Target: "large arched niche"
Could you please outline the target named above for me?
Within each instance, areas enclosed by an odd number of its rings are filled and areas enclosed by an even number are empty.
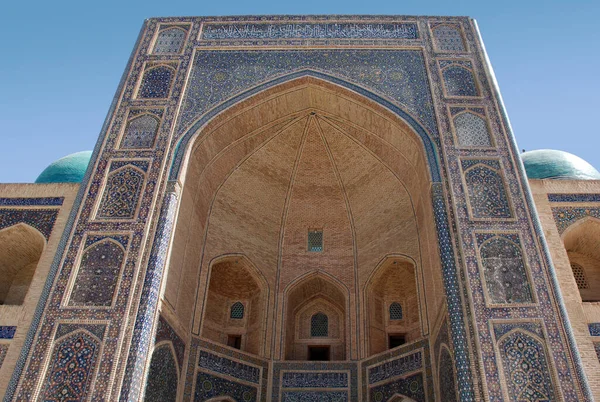
[[[367,344],[366,349],[369,355],[373,355],[403,344],[412,342],[421,338],[425,332],[420,318],[425,315],[425,300],[421,299],[422,291],[422,284],[417,274],[418,270],[415,261],[402,255],[387,256],[380,264],[369,280],[365,288],[366,311],[365,318],[366,335],[365,340]]]
[[[202,287],[205,300],[203,304],[204,308],[200,334],[203,338],[254,354],[264,355],[265,314],[268,301],[268,284],[254,266],[244,255],[230,255],[217,258],[211,264],[208,282]]]
[[[437,238],[431,202],[431,176],[424,144],[418,134],[399,116],[364,96],[334,84],[307,76],[276,85],[226,109],[203,126],[188,143],[179,174],[182,190],[162,308],[170,309],[173,317],[178,317],[180,326],[195,335],[200,335],[211,262],[218,256],[230,254],[245,255],[267,283],[269,301],[265,312],[264,357],[285,359],[283,336],[286,328],[283,290],[300,277],[317,270],[338,280],[349,291],[344,323],[348,328],[346,359],[357,359],[367,355],[363,322],[366,303],[360,293],[384,256],[402,254],[413,260],[425,289],[423,298],[428,306],[423,335],[442,303],[443,293]],[[322,231],[324,245],[320,252],[311,252],[306,248],[309,230]]]
[[[323,360],[345,360],[349,352],[349,343],[347,342],[349,331],[347,316],[349,294],[347,288],[330,276],[317,273],[309,273],[293,283],[284,292],[285,297],[284,334],[282,338],[285,360],[322,360],[310,357],[318,348],[327,355]],[[318,320],[319,316],[326,318],[325,322]],[[318,331],[324,327],[325,331]]]
[[[583,302],[595,302],[600,301],[600,220],[590,217],[581,220],[573,224],[563,233],[562,237],[569,261]]]
[[[5,305],[21,305],[24,301],[32,280],[38,263],[46,243],[45,237],[39,231],[24,223],[20,223],[1,230],[0,231],[0,304]]]

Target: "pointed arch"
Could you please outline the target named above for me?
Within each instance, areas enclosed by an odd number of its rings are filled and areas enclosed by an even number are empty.
[[[175,349],[171,341],[163,341],[155,344],[147,375],[146,387],[144,395],[144,401],[151,402],[176,402],[180,375]]]
[[[99,205],[96,219],[132,219],[135,217],[140,197],[145,180],[145,172],[132,164],[128,164],[108,173],[103,192],[103,196]]]
[[[120,145],[120,148],[125,149],[146,149],[151,148],[154,144],[160,123],[160,119],[152,113],[143,113],[128,120],[125,129]]]
[[[444,87],[448,96],[455,97],[476,97],[480,96],[480,92],[477,83],[473,70],[457,64],[450,64],[450,65],[442,69],[442,74],[444,81]]]
[[[460,26],[456,24],[443,23],[443,24],[436,25],[431,28],[433,35],[435,44],[438,51],[449,52],[464,52],[466,49]]]
[[[126,251],[122,244],[111,238],[105,238],[92,244],[85,249],[81,255],[78,271],[73,282],[71,293],[69,299],[69,306],[101,306],[108,307],[112,304],[122,268],[125,259]]]
[[[600,220],[594,217],[588,216],[578,220],[569,226],[563,233],[561,237],[570,263],[574,278],[578,288],[582,301],[587,302],[595,302],[600,301],[600,251],[597,245],[600,238]]]
[[[453,116],[453,122],[459,146],[472,147],[491,147],[492,145],[491,137],[487,121],[485,117],[471,110],[466,110]]]
[[[164,64],[156,64],[158,65],[153,65],[146,68],[142,77],[137,97],[144,99],[164,99],[168,97],[170,92],[172,82],[174,78],[176,70],[172,66]]]
[[[187,129],[185,133],[173,148],[174,155],[170,173],[170,180],[175,180],[179,177],[182,164],[191,151],[189,144],[194,144],[194,139],[210,121],[226,110],[241,103],[259,93],[302,78],[312,78],[317,82],[323,82],[335,85],[343,90],[349,90],[364,96],[398,117],[413,130],[420,138],[421,145],[425,148],[430,173],[432,181],[437,182],[441,181],[441,174],[437,146],[431,135],[418,120],[403,109],[382,95],[378,95],[373,91],[334,76],[318,71],[303,69],[277,78],[249,89],[231,98],[214,108],[208,111]]]
[[[39,230],[25,223],[19,223],[0,230],[0,304],[9,305],[19,305],[23,303],[27,294],[36,269],[46,244],[46,238]]]
[[[465,169],[464,176],[471,215],[476,219],[507,219],[513,217],[512,210],[509,200],[506,186],[502,175],[499,170],[495,169],[484,163],[477,163]]]
[[[152,52],[154,54],[176,54],[180,53],[187,36],[187,30],[179,26],[168,26],[161,29],[157,35]]]

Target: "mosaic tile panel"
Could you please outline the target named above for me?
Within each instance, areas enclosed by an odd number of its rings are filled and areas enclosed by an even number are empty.
[[[523,256],[518,235],[514,234],[501,234],[477,233],[476,237],[484,275],[487,293],[492,303],[500,304],[509,303],[533,303],[531,286],[526,271],[527,270]]]
[[[104,339],[104,335],[106,331],[106,325],[102,324],[91,324],[69,323],[59,323],[55,333],[54,339],[56,340],[64,336],[73,332],[79,331],[83,329],[95,336],[102,341]]]
[[[13,198],[0,198],[0,206],[61,206],[64,201],[64,197],[38,197],[28,198],[17,197]]]
[[[144,172],[132,166],[126,166],[114,171],[109,174],[105,188],[103,197],[96,217],[99,219],[133,219],[135,216],[141,192],[144,184],[145,176]]]
[[[491,147],[492,145],[489,131],[485,119],[478,115],[470,112],[464,112],[453,117],[453,121],[459,146],[474,147]]]
[[[511,401],[520,402],[527,402],[550,401],[557,400],[548,364],[544,345],[530,334],[520,330],[509,333],[499,340],[498,345],[509,394]]]
[[[548,194],[548,198],[549,202],[600,202],[600,194]]]
[[[157,36],[152,53],[160,55],[163,54],[177,54],[181,52],[184,43],[187,36],[187,30],[185,26],[178,26],[176,27],[165,27],[161,29]]]
[[[126,375],[121,393],[121,398],[126,400],[130,398],[136,400],[141,391],[144,380],[143,376],[145,365],[153,339],[153,323],[158,304],[161,283],[175,217],[175,213],[178,200],[177,195],[173,192],[167,192],[165,196],[161,207],[160,216],[144,280],[138,313],[136,319],[126,369]]]
[[[431,29],[433,34],[434,40],[437,50],[445,52],[466,52],[466,47],[461,32],[460,24],[440,24],[438,25],[433,25]]]
[[[210,353],[201,349],[198,363],[199,367],[207,369],[217,373],[228,375],[235,378],[259,384],[260,378],[260,369],[252,366]]]
[[[169,324],[165,318],[159,315],[159,319],[155,339],[155,344],[156,344],[162,341],[170,341],[174,348],[180,370],[181,372],[183,369],[184,358],[185,350],[185,344],[179,336]]]
[[[169,344],[162,344],[155,349],[152,356],[148,373],[148,378],[144,397],[144,401],[151,402],[176,402],[178,383],[178,374],[176,361]]]
[[[148,67],[144,73],[140,86],[138,94],[138,98],[157,99],[164,99],[168,97],[173,79],[175,74],[175,70],[173,67],[165,65],[160,65]]]
[[[399,376],[409,372],[418,370],[423,367],[423,360],[422,351],[417,352],[382,364],[381,365],[369,368],[368,373],[368,383],[371,384],[388,379],[392,377]]]
[[[110,306],[112,302],[119,278],[125,256],[125,250],[121,244],[112,238],[107,237],[92,245],[84,251],[73,287],[69,302],[69,306]]]
[[[244,384],[208,374],[201,371],[197,373],[196,380],[196,387],[193,400],[199,402],[218,397],[228,397],[232,398],[236,401],[252,402],[257,400],[257,389],[253,387]]]
[[[153,147],[156,137],[160,121],[157,117],[151,114],[142,114],[128,121],[121,143],[120,148],[127,149],[147,149]]]
[[[98,357],[100,346],[99,340],[83,330],[72,334],[63,339],[56,344],[51,355],[51,365],[44,381],[45,386],[41,393],[43,400],[47,402],[66,402],[86,399],[92,383],[92,376]]]
[[[371,388],[369,392],[370,400],[378,402],[384,402],[395,396],[397,394],[403,395],[412,399],[418,402],[426,402],[423,376],[422,372],[403,378],[399,378],[392,382],[385,383],[381,385]]]
[[[57,218],[59,210],[55,209],[45,210],[37,209],[33,210],[21,209],[0,209],[0,230],[7,228],[20,223],[24,223],[31,226],[41,232],[48,241]]]
[[[599,361],[600,361],[600,342],[594,342],[594,348]]]
[[[233,39],[282,39],[317,38],[322,39],[333,38],[356,39],[371,39],[375,38],[390,39],[417,39],[419,35],[417,25],[413,23],[320,23],[311,22],[299,23],[259,24],[248,22],[246,23],[215,23],[205,24],[202,31],[201,39],[206,40]]]
[[[552,213],[560,235],[571,225],[582,218],[589,217],[600,219],[600,208],[594,207],[552,207]]]
[[[456,383],[453,362],[452,356],[446,347],[442,347],[439,355],[438,372],[439,392],[443,397],[445,402],[457,402],[456,393]]]
[[[348,401],[348,393],[339,391],[327,391],[322,390],[318,391],[286,391],[282,393],[282,401],[285,402],[344,402]]]
[[[590,323],[589,322],[588,327],[590,333],[590,336],[600,336],[600,323]]]
[[[257,85],[294,72],[309,69],[320,71],[361,84],[387,95],[403,106],[414,116],[432,133],[437,133],[436,123],[432,106],[432,101],[422,52],[410,50],[393,51],[377,50],[332,50],[246,51],[223,51],[209,50],[197,52],[195,59],[178,126],[178,133],[183,134],[192,123],[210,108],[215,106],[233,95],[241,93]]]
[[[344,372],[285,372],[282,377],[282,388],[345,388],[349,387],[349,381],[348,374]]]
[[[471,62],[467,61],[457,61],[443,60],[439,62],[442,73],[446,94],[451,97],[476,97],[480,96],[479,91]]]
[[[327,398],[334,395],[345,395],[343,400],[358,401],[358,362],[307,362],[274,362],[273,367],[272,401],[276,402],[286,400],[286,393],[298,391],[298,388],[303,388],[296,397],[308,398],[310,396],[316,398],[320,397]],[[335,389],[334,394],[327,393]],[[304,381],[308,382],[302,385]]]
[[[16,332],[17,327],[15,326],[0,326],[0,339],[13,339]]]
[[[0,367],[1,367],[4,360],[8,351],[9,345],[7,344],[0,344]]]
[[[473,218],[478,219],[495,219],[512,218],[512,213],[505,185],[501,174],[496,170],[489,167],[484,163],[477,163],[473,165],[474,159],[467,161],[462,161],[465,181],[467,188],[469,205]]]

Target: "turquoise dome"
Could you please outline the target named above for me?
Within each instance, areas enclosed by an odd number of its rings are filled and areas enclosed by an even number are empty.
[[[521,156],[527,175],[529,179],[553,179],[576,180],[600,180],[600,172],[587,162],[579,157],[570,153],[556,150],[542,149],[522,153]]]
[[[91,158],[92,151],[83,151],[68,155],[53,162],[41,173],[35,181],[35,183],[64,183],[71,182],[78,183],[82,181]]]

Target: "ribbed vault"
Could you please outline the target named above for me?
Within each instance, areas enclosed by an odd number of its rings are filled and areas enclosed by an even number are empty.
[[[388,255],[405,255],[415,261],[420,271],[425,264],[432,296],[441,286],[436,268],[439,263],[429,195],[429,179],[423,150],[415,133],[400,120],[353,93],[345,92],[334,86],[306,79],[264,94],[258,99],[241,104],[200,132],[188,157],[183,196],[176,230],[165,300],[184,326],[197,335],[201,332],[203,315],[212,307],[206,303],[205,288],[209,282],[212,260],[231,254],[244,255],[265,278],[269,301],[263,338],[266,357],[282,358],[286,315],[286,292],[298,279],[312,272],[319,272],[336,279],[347,295],[346,338],[350,345],[346,358],[357,358],[364,354],[360,338],[367,336],[361,322],[366,307],[360,295],[375,268]],[[323,252],[307,251],[307,232],[312,229],[323,231]],[[420,291],[421,305],[425,304],[425,291]],[[425,287],[421,272],[418,286]]]

